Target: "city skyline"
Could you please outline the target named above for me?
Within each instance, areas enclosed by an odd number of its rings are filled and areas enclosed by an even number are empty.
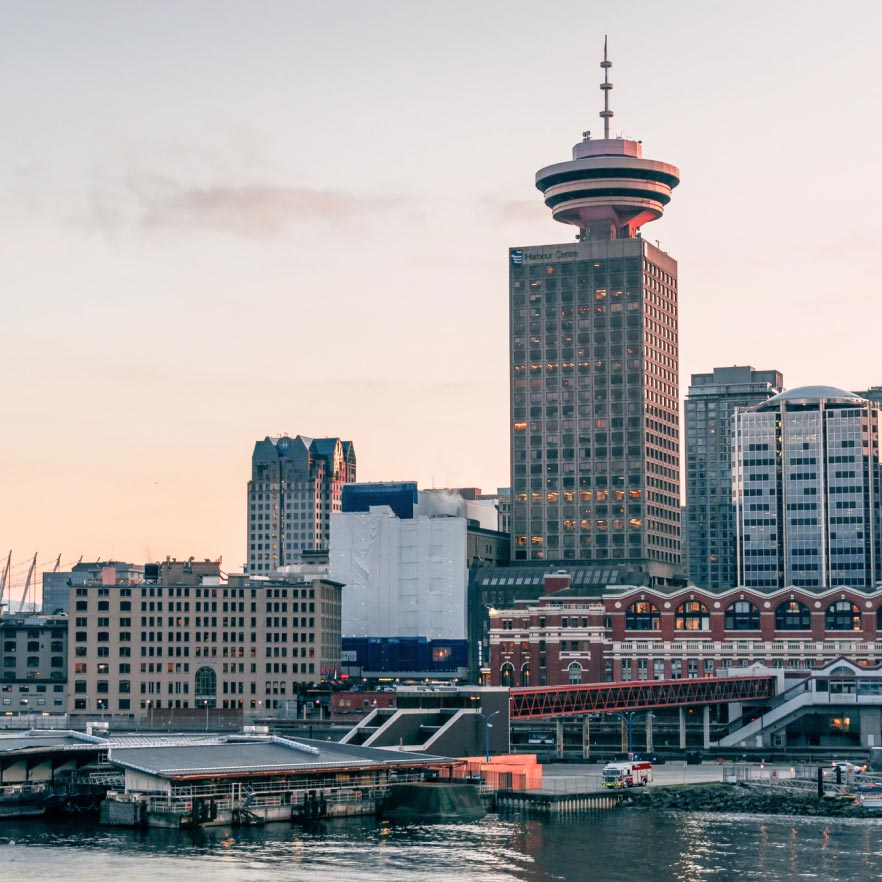
[[[433,11],[390,2],[380,12],[343,3],[344,15],[301,4],[152,6],[150,12],[86,2],[73,9],[46,3],[5,9],[2,95],[9,110],[0,210],[5,232],[4,289],[11,292],[1,333],[7,431],[0,442],[4,493],[0,552],[20,561],[107,557],[136,561],[223,556],[226,570],[245,563],[243,492],[254,438],[278,434],[350,437],[357,448],[360,480],[418,480],[422,486],[507,486],[507,247],[514,242],[559,242],[560,234],[533,185],[533,174],[588,129],[600,133],[597,57],[606,31],[615,63],[612,134],[645,138],[652,156],[671,157],[685,173],[675,211],[647,233],[680,262],[680,377],[728,364],[775,365],[793,386],[820,383],[861,390],[880,383],[872,332],[882,310],[870,286],[874,236],[858,219],[879,194],[872,148],[876,123],[865,111],[878,102],[878,64],[870,38],[882,10],[867,2],[833,12],[820,3],[752,5],[728,13],[685,2],[672,10],[645,3],[604,10],[604,22],[574,3],[547,25],[555,39],[539,41],[529,5],[498,3]],[[831,144],[849,152],[848,164],[837,162]]]

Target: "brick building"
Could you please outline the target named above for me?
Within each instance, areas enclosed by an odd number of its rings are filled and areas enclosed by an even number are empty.
[[[601,593],[582,599],[573,596],[566,574],[546,576],[546,593],[536,601],[519,601],[510,608],[490,611],[491,684],[516,686],[703,677],[756,663],[789,670],[814,669],[844,656],[863,668],[882,665],[882,589],[829,588],[825,589],[754,589],[736,588],[714,591],[688,587],[607,586]],[[576,663],[581,667],[581,679],[577,678]]]

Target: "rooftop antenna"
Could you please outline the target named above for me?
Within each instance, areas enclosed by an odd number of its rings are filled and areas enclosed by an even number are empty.
[[[612,65],[607,56],[607,37],[605,34],[604,43],[604,52],[603,61],[599,64],[604,71],[604,82],[599,85],[604,95],[604,109],[599,114],[604,123],[604,139],[609,139],[609,119],[615,115],[609,108],[609,94],[613,87],[613,84],[609,82],[608,77],[609,69]]]

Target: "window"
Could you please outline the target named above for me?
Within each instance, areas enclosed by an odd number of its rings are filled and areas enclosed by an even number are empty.
[[[631,630],[661,630],[661,621],[659,609],[652,603],[648,601],[639,601],[630,605],[626,612],[626,629]]]
[[[195,681],[194,692],[196,704],[201,707],[215,706],[217,683],[216,672],[211,668],[206,666],[198,669],[195,674]]]
[[[775,630],[810,630],[810,612],[808,608],[797,600],[793,599],[780,604],[775,610]]]
[[[709,630],[709,613],[707,608],[700,601],[685,601],[677,607],[675,618],[675,629],[679,630],[694,631],[704,631]]]
[[[572,662],[568,668],[568,680],[571,685],[580,684],[582,683],[582,676],[583,670],[581,665],[577,662]]]
[[[848,600],[840,600],[830,605],[826,610],[825,623],[826,630],[845,631],[861,631],[861,614],[858,607]]]
[[[514,669],[511,663],[505,662],[500,669],[500,682],[503,687],[511,687],[513,684]]]
[[[759,630],[760,624],[760,618],[759,611],[754,605],[747,601],[736,601],[727,608],[725,613],[724,626],[725,630]]]

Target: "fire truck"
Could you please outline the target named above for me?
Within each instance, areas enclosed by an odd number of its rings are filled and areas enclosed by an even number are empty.
[[[645,761],[610,762],[602,769],[603,786],[610,788],[625,788],[635,786],[643,786],[652,781],[652,763]]]

